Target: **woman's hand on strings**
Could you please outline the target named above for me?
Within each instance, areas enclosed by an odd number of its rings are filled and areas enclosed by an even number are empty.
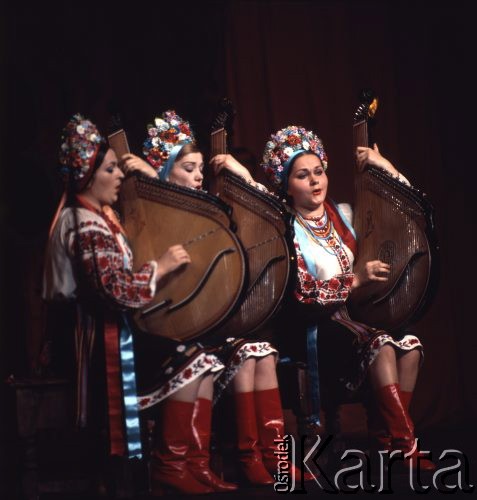
[[[354,289],[376,281],[380,282],[384,282],[388,281],[389,277],[388,276],[390,272],[390,265],[379,260],[375,260],[373,261],[369,261],[361,268],[355,270],[354,281],[353,279],[352,289]]]
[[[168,249],[157,261],[156,282],[168,274],[176,270],[180,267],[186,265],[191,262],[190,256],[187,252],[182,245],[175,245],[168,248]]]
[[[248,182],[254,184],[254,180],[247,168],[237,161],[232,155],[228,154],[219,154],[210,159],[210,164],[214,171],[215,175],[218,175],[224,168],[231,171],[237,175],[242,177]]]
[[[137,156],[130,153],[121,156],[121,167],[125,174],[129,174],[133,172],[140,172],[150,177],[157,177],[157,171],[148,163]]]
[[[356,154],[356,158],[358,169],[362,170],[366,164],[376,166],[382,168],[386,170],[392,175],[396,177],[399,173],[392,163],[381,155],[378,148],[377,144],[374,144],[373,148],[365,147],[357,147]]]

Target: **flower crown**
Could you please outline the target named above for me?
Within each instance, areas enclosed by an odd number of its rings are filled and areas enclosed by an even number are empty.
[[[325,171],[328,165],[328,159],[321,140],[311,131],[307,131],[305,128],[297,126],[288,126],[271,135],[270,139],[266,144],[265,149],[263,154],[262,167],[270,180],[277,186],[282,188],[286,188],[290,164],[293,159],[298,153],[307,151],[316,154],[321,160]]]
[[[105,142],[104,138],[100,135],[95,125],[89,120],[78,113],[71,118],[63,129],[61,141],[62,141],[59,157],[60,165],[60,173],[65,180],[71,175],[76,183],[84,185],[92,174],[93,168],[97,154],[101,144]]]
[[[143,153],[149,163],[161,173],[161,171],[170,157],[174,147],[196,142],[190,127],[189,123],[176,114],[174,110],[164,111],[160,118],[154,118],[154,125],[150,124],[147,126],[148,132],[148,137],[143,144]]]

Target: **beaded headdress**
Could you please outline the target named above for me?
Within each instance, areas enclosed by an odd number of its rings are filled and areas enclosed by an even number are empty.
[[[173,110],[163,112],[160,118],[154,118],[154,124],[147,125],[148,131],[148,137],[143,144],[143,153],[147,160],[157,171],[161,180],[167,180],[175,160],[180,151],[185,144],[195,142],[195,138],[188,122],[184,120]]]
[[[96,157],[101,145],[105,141],[94,124],[77,112],[69,121],[62,131],[61,146],[59,155],[60,167],[60,173],[65,180],[69,178],[73,180],[78,190],[81,190],[85,186],[93,174]]]
[[[299,153],[308,152],[316,154],[321,160],[325,171],[328,165],[327,156],[320,138],[312,132],[298,126],[288,126],[271,135],[270,139],[266,144],[263,155],[262,166],[269,179],[278,187],[284,191],[287,189],[289,169],[291,162]]]

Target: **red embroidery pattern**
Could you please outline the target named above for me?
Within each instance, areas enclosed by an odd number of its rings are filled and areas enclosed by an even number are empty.
[[[126,263],[131,264],[130,253],[124,254],[108,228],[94,221],[87,221],[79,224],[78,248],[88,282],[95,290],[107,299],[112,299],[114,303],[129,308],[139,308],[146,304],[152,299],[155,289],[155,285],[152,281],[155,268],[150,263],[144,264],[138,272],[133,272]],[[71,246],[72,251],[76,248],[76,244],[72,241]]]
[[[297,277],[297,287],[295,291],[295,295],[299,302],[307,304],[317,303],[324,306],[329,305],[338,305],[344,303],[347,299],[349,295],[354,276],[351,272],[349,260],[344,249],[340,250],[345,254],[337,256],[342,269],[348,269],[347,273],[335,276],[328,280],[317,280],[309,273],[297,242],[295,240],[295,246],[297,257],[298,276]]]
[[[360,367],[358,379],[352,382],[346,383],[346,387],[350,390],[356,390],[363,382],[366,377],[368,368],[374,361],[382,347],[387,344],[391,344],[396,349],[404,351],[410,351],[415,349],[419,349],[421,353],[421,358],[423,355],[423,346],[417,337],[409,334],[398,340],[393,339],[389,334],[383,333],[375,338],[370,344],[362,346],[358,353],[360,357]]]
[[[144,410],[153,406],[196,379],[209,371],[213,373],[220,371],[225,367],[223,365],[216,356],[207,353],[203,353],[197,357],[185,368],[174,376],[157,390],[146,395],[138,397],[139,410]]]
[[[232,380],[240,369],[245,361],[249,358],[252,357],[260,358],[265,357],[271,354],[276,354],[279,352],[268,342],[256,342],[252,343],[247,343],[241,346],[232,357],[226,366],[225,370],[221,374],[214,387],[214,403],[219,399],[223,391]]]

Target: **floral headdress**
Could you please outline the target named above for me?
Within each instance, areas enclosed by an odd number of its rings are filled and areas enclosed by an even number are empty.
[[[297,126],[289,126],[280,130],[276,134],[272,134],[265,147],[263,155],[262,166],[269,179],[278,187],[284,191],[287,189],[289,169],[291,162],[299,153],[306,152],[310,152],[316,154],[321,160],[325,171],[328,165],[328,159],[321,140],[311,131],[307,131],[305,128]]]
[[[163,112],[160,118],[154,118],[154,125],[150,124],[147,126],[148,130],[148,137],[143,144],[143,153],[146,157],[147,161],[157,170],[161,180],[167,179],[177,156],[184,145],[188,143],[195,143],[195,138],[188,122],[184,120],[173,110]]]
[[[94,124],[89,120],[77,113],[69,120],[62,133],[60,154],[59,152],[60,169],[60,173],[65,180],[69,178],[74,181],[78,190],[81,190],[87,183],[93,174],[96,157],[101,145],[105,141]]]

